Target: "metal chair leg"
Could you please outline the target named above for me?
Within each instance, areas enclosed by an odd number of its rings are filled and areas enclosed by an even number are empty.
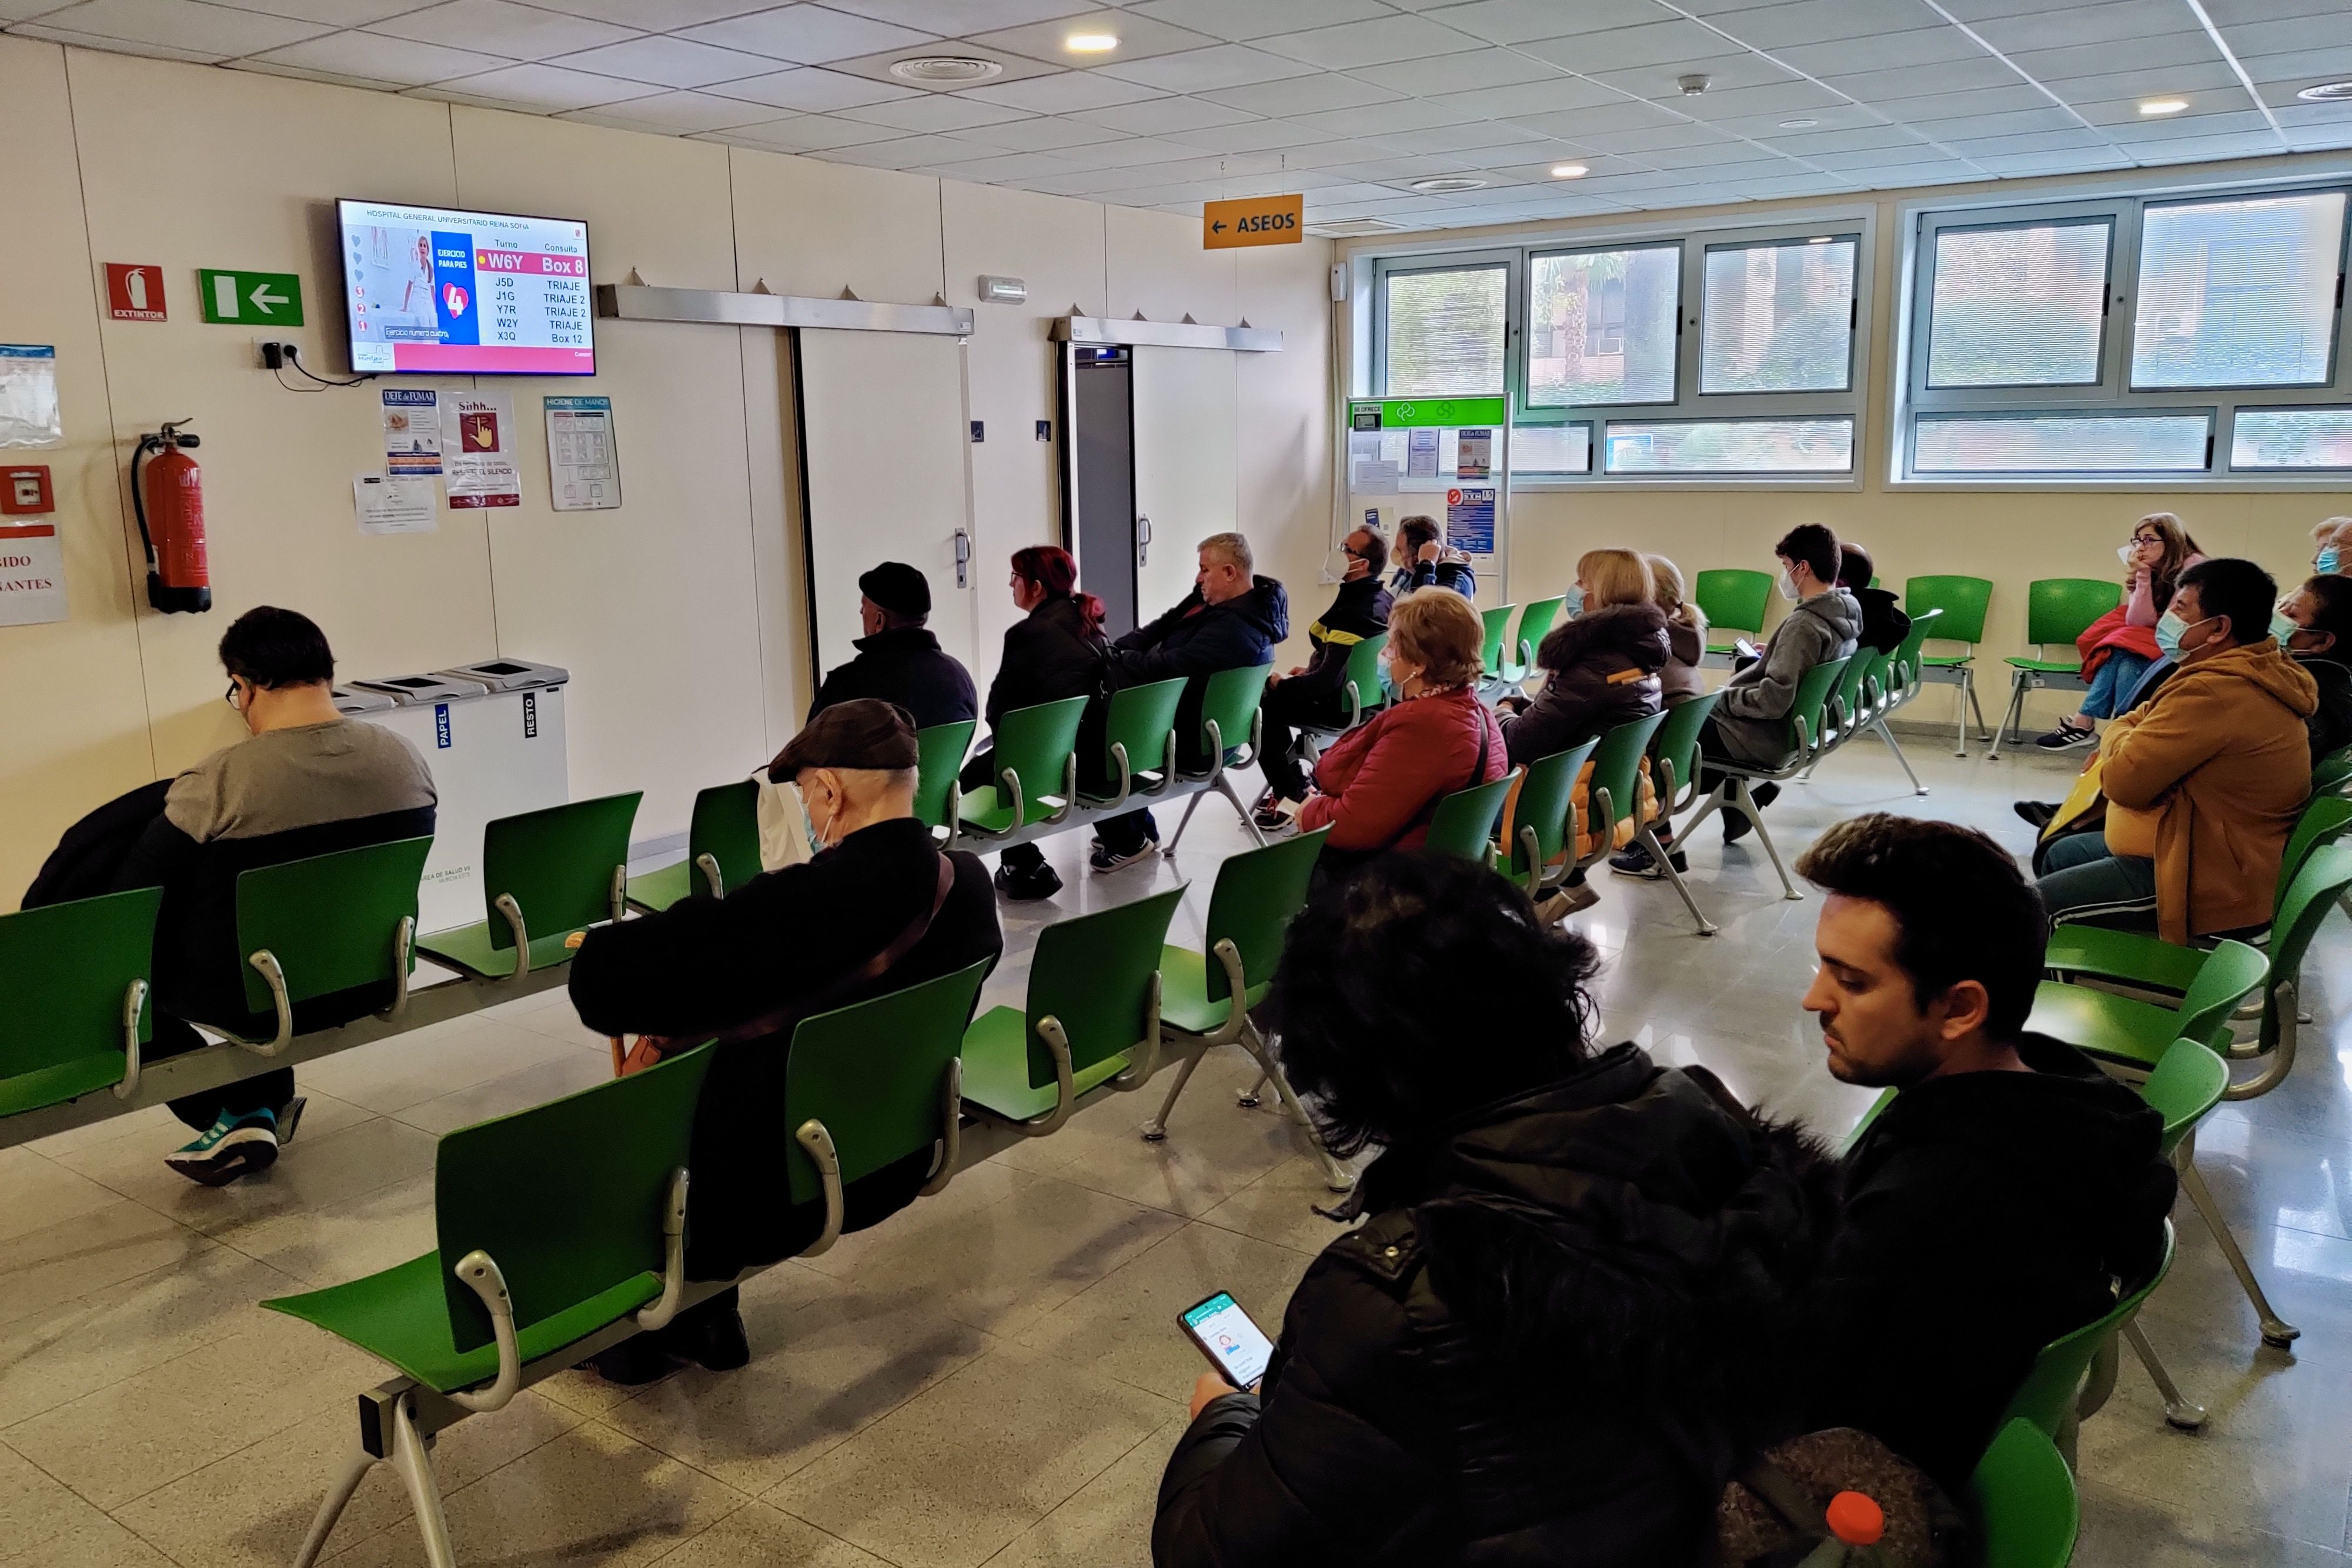
[[[1988,759],[1998,759],[2003,741],[2014,746],[2018,740],[2023,699],[2028,688],[2025,683],[2026,672],[2020,670],[2013,675],[2011,699],[2001,723],[1995,727]]]
[[[1964,759],[1967,756],[1967,719],[1973,695],[1969,670],[1964,667],[1958,672],[1956,694],[1956,743],[1954,755]],[[1978,708],[1979,728],[1982,728],[1981,709]]]
[[[1164,847],[1163,854],[1171,859],[1205,792],[1197,791],[1189,799],[1178,830]]]
[[[1653,825],[1643,824],[1638,831],[1636,841],[1653,859],[1682,899],[1696,924],[1699,936],[1713,936],[1718,929],[1700,909],[1687,886],[1672,864],[1670,849],[1657,838]]]
[[[2184,1398],[2135,1318],[2123,1325],[2122,1332],[2153,1381],[2163,1403],[2168,1424],[2184,1432],[2200,1429],[2207,1418],[2207,1409]]]
[[[2182,1186],[2231,1265],[2260,1321],[2263,1343],[2284,1349],[2299,1336],[2300,1329],[2282,1319],[2272,1306],[2193,1161],[2193,1133],[2177,1149],[2175,1161]]]
[[[1205,1052],[1202,1051],[1181,1062],[1171,1084],[1156,1113],[1142,1125],[1141,1135],[1146,1141],[1156,1142],[1164,1140],[1167,1121],[1182,1092]]]
[[[313,1521],[296,1558],[294,1568],[312,1568],[346,1506],[377,1459],[362,1447],[357,1448],[332,1483]]]
[[[1873,720],[1872,727],[1889,747],[1909,778],[1916,794],[1925,796],[1930,791],[1922,784],[1884,718]]]
[[[1990,741],[1993,737],[1985,722],[1972,669],[1966,687],[1969,706],[1975,713],[1980,743]]]
[[[1273,1085],[1286,1112],[1303,1130],[1328,1189],[1337,1192],[1351,1191],[1356,1178],[1325,1148],[1313,1124],[1253,1025],[1244,1030],[1241,1040]]]
[[[1737,791],[1738,797],[1737,807],[1751,824],[1758,838],[1783,884],[1785,898],[1790,901],[1801,901],[1804,895],[1793,886],[1758,808],[1754,806],[1746,779],[1738,780]]]
[[[1244,1108],[1256,1108],[1261,1105],[1263,1092],[1268,1084],[1268,1075],[1262,1071],[1253,1086],[1237,1096],[1237,1104]]]
[[[1231,781],[1230,775],[1221,773],[1214,787],[1234,808],[1244,826],[1251,835],[1258,848],[1265,847],[1268,841],[1255,821],[1253,810],[1241,798]]]
[[[405,1485],[423,1541],[429,1568],[457,1568],[440,1492],[431,1467],[425,1441],[415,1427],[410,1396],[404,1395],[394,1406],[394,1464]]]

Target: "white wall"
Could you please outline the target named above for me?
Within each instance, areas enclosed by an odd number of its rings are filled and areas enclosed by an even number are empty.
[[[61,829],[94,804],[236,738],[212,648],[231,617],[260,601],[293,604],[322,622],[349,675],[435,668],[499,653],[565,664],[575,675],[568,707],[574,792],[644,788],[639,840],[682,831],[694,789],[750,768],[789,737],[811,690],[782,335],[763,329],[600,321],[600,374],[589,382],[509,382],[521,430],[522,507],[442,515],[434,533],[362,538],[351,517],[352,476],[381,466],[374,389],[289,392],[255,366],[251,330],[202,323],[194,289],[200,266],[299,272],[310,324],[291,333],[314,366],[341,366],[333,199],[358,196],[583,216],[593,228],[595,281],[747,289],[975,307],[968,361],[972,414],[988,427],[971,465],[985,683],[1012,607],[1000,584],[1005,555],[1059,537],[1058,445],[1034,441],[1034,421],[1058,418],[1047,319],[1068,311],[1256,324],[1286,331],[1281,354],[1240,357],[1239,513],[1265,565],[1292,582],[1301,629],[1321,604],[1313,580],[1329,532],[1328,244],[1204,254],[1192,219],[243,73],[0,38],[0,95],[10,121],[0,205],[9,215],[9,287],[0,295],[0,340],[57,345],[67,441],[11,457],[55,467],[73,613],[66,623],[0,630],[0,903],[10,908]],[[137,434],[189,415],[201,436],[215,607],[211,615],[163,617],[147,611],[123,472]],[[614,397],[625,506],[613,512],[556,515],[548,507],[540,396],[551,391]],[[104,321],[100,262],[161,264],[172,316],[163,325]],[[978,305],[982,272],[1026,277],[1025,306]]]

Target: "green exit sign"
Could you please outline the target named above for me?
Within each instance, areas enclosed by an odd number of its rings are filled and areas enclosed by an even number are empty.
[[[199,269],[199,290],[203,317],[206,322],[246,325],[298,327],[304,324],[300,279],[297,274],[217,269]]]

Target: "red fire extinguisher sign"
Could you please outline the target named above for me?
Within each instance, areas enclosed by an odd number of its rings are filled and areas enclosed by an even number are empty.
[[[113,319],[160,322],[167,320],[163,270],[159,265],[109,263],[104,265],[110,312]]]

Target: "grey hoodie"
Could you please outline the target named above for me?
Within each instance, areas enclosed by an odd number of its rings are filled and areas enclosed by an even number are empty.
[[[1789,719],[1798,686],[1806,674],[1820,664],[1854,653],[1863,620],[1859,601],[1847,590],[1832,588],[1798,604],[1775,631],[1759,660],[1733,674],[1712,719],[1727,751],[1736,759],[1774,768],[1783,766],[1795,756]]]

